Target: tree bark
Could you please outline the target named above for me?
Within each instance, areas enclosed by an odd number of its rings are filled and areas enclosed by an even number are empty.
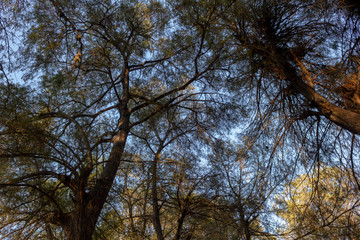
[[[107,163],[101,176],[96,183],[95,187],[93,189],[89,194],[85,194],[83,198],[83,202],[76,203],[76,208],[70,213],[60,220],[62,226],[64,230],[67,240],[91,240],[96,226],[97,221],[116,175],[119,166],[121,161],[128,133],[129,119],[124,117],[122,124],[122,127],[116,136],[114,137],[112,150]]]
[[[152,195],[153,215],[153,224],[156,232],[157,238],[159,240],[164,240],[164,238],[161,225],[160,216],[160,211],[158,202],[157,187],[157,164],[160,159],[160,156],[161,148],[156,154],[153,161],[152,166]]]
[[[319,112],[319,114],[325,117],[337,125],[355,134],[360,134],[360,114],[352,111],[344,109],[332,103],[327,99],[317,92],[314,87],[310,86],[307,82],[311,82],[311,79],[305,79],[308,81],[304,81],[303,77],[299,75],[296,69],[295,65],[290,62],[289,57],[284,56],[279,50],[275,50],[274,58],[278,67],[282,70],[282,74],[284,74],[286,80],[289,81],[292,87],[313,105],[316,107]]]
[[[178,222],[177,227],[176,233],[174,239],[175,240],[180,240],[181,236],[181,232],[185,218],[187,214],[187,210],[185,205],[185,209],[182,210],[184,211],[182,211],[180,216],[177,222]]]

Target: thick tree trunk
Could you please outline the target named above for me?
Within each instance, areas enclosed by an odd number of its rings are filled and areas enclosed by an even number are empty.
[[[60,220],[62,226],[66,235],[67,240],[91,240],[96,226],[97,221],[107,197],[116,175],[116,173],[120,164],[126,141],[129,130],[129,119],[124,117],[120,130],[116,136],[114,137],[112,150],[107,163],[104,168],[103,172],[97,182],[95,186],[91,192],[83,197],[83,202],[76,203],[77,207],[64,218]]]
[[[78,216],[78,215],[74,213],[71,215],[69,215],[66,222],[65,221],[63,227],[66,237],[67,240],[91,240],[91,237],[95,228],[95,226],[96,222],[91,221],[91,219],[87,219],[86,216]]]
[[[275,50],[274,53],[276,64],[282,71],[282,73],[287,81],[289,81],[294,90],[301,94],[303,96],[318,109],[320,115],[325,117],[337,125],[355,134],[360,134],[360,115],[359,113],[344,109],[332,103],[316,91],[313,86],[310,86],[311,79],[303,79],[303,77],[299,75],[294,65],[290,63],[289,57],[284,56],[281,52]],[[307,74],[303,74],[305,78],[308,77]]]

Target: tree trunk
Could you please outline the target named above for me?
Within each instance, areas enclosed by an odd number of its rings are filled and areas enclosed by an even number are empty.
[[[67,240],[91,240],[96,226],[97,221],[117,173],[117,171],[121,162],[128,134],[130,130],[130,112],[128,108],[129,94],[129,72],[125,64],[123,71],[122,82],[122,97],[118,109],[120,114],[119,129],[117,133],[113,138],[113,144],[111,152],[102,172],[94,187],[89,193],[80,194],[79,200],[75,208],[65,219],[61,224],[66,234]],[[88,181],[88,179],[84,179],[83,180]]]
[[[320,115],[325,117],[337,125],[355,134],[360,134],[360,114],[352,111],[344,109],[332,103],[316,91],[314,87],[310,86],[307,82],[311,82],[311,79],[304,79],[298,74],[296,69],[293,64],[290,63],[291,56],[285,56],[278,50],[274,50],[274,57],[276,64],[281,70],[287,81],[289,81],[294,90],[298,92],[303,96],[318,109]],[[306,74],[304,74],[306,78]]]
[[[114,138],[113,143],[113,147],[107,163],[100,177],[97,181],[95,186],[89,194],[83,196],[83,202],[78,202],[76,208],[64,218],[60,221],[65,233],[67,240],[91,240],[96,226],[97,221],[107,197],[112,185],[122,158],[128,133],[129,119],[123,119],[123,127]]]
[[[156,232],[157,238],[159,240],[164,240],[164,238],[161,225],[160,216],[160,211],[158,203],[157,188],[157,164],[160,158],[160,154],[161,148],[156,154],[153,161],[152,166],[152,195],[153,215],[153,224]]]
[[[185,218],[187,213],[186,213],[187,211],[186,206],[185,208],[181,213],[180,218],[179,216],[177,227],[176,234],[174,240],[180,240],[181,236],[181,232]]]
[[[240,219],[242,231],[245,236],[245,239],[247,240],[251,240],[251,236],[250,225],[248,219],[246,219],[246,218],[243,207],[243,203],[241,201],[238,206],[238,210],[240,215]]]
[[[66,237],[67,240],[91,240],[92,235],[94,231],[96,222],[91,221],[91,218],[87,218],[86,216],[77,216],[76,217],[74,213],[67,218],[67,222],[65,222],[63,227]]]

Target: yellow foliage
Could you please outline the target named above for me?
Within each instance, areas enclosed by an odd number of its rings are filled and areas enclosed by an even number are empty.
[[[353,228],[356,228],[360,218],[356,213],[359,213],[359,208],[356,197],[356,187],[352,184],[352,180],[346,173],[335,167],[326,167],[313,172],[311,175],[305,174],[300,176],[288,185],[282,196],[278,196],[278,202],[283,204],[284,208],[280,210],[279,214],[286,222],[291,233],[290,238],[295,237],[294,234],[298,237],[309,232],[313,231],[315,235],[327,237],[336,236],[340,234],[351,234]],[[305,239],[313,239],[311,236]]]

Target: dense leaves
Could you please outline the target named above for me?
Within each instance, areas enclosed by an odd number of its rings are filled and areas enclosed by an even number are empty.
[[[149,1],[112,1],[82,0],[14,1],[8,0],[0,5],[0,159],[0,223],[0,238],[11,239],[279,239],[357,238],[359,226],[359,146],[360,120],[359,5],[355,1],[297,0]]]

